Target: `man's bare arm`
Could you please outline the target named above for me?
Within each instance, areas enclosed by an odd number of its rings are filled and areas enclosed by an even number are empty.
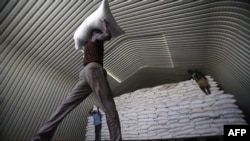
[[[110,40],[112,36],[108,26],[109,23],[104,19],[101,20],[103,26],[103,30],[104,28],[103,33],[97,34],[94,36],[94,40],[98,40],[105,41]]]

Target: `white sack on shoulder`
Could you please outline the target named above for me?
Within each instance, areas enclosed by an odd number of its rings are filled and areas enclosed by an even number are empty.
[[[103,0],[101,4],[97,10],[93,12],[90,16],[87,17],[77,29],[74,34],[75,48],[79,50],[82,50],[90,36],[92,30],[94,29],[98,29],[102,31],[104,30],[100,21],[102,18],[106,19],[109,23],[112,36],[114,38],[122,34],[124,34],[124,32],[119,26],[116,22],[110,10],[108,0]]]

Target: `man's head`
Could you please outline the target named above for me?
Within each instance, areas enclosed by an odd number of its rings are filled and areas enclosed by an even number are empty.
[[[187,72],[190,74],[193,74],[193,71],[189,69]]]

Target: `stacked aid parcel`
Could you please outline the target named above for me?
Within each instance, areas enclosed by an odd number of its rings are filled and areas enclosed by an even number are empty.
[[[163,139],[193,137],[209,136],[224,135],[224,125],[234,124],[239,125],[244,125],[248,123],[244,120],[244,115],[243,113],[236,104],[236,101],[233,95],[225,92],[219,89],[218,84],[212,77],[206,76],[211,87],[211,95],[206,95],[201,91],[196,82],[189,80],[176,83],[160,85],[155,87],[140,89],[114,98],[120,118],[122,137],[125,140],[161,139]],[[88,123],[86,127],[86,140],[95,140],[95,135],[93,121],[91,115],[88,119]],[[101,136],[102,140],[109,140],[109,133],[106,121],[105,114],[102,118],[102,130]]]

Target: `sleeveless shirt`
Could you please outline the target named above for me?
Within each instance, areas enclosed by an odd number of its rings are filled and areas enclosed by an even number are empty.
[[[91,39],[89,39],[85,48],[84,53],[84,60],[83,62],[84,66],[88,64],[89,63],[93,62],[97,62],[102,66],[103,66],[103,62],[104,50],[104,42],[102,41],[97,40],[96,42],[92,42]]]

